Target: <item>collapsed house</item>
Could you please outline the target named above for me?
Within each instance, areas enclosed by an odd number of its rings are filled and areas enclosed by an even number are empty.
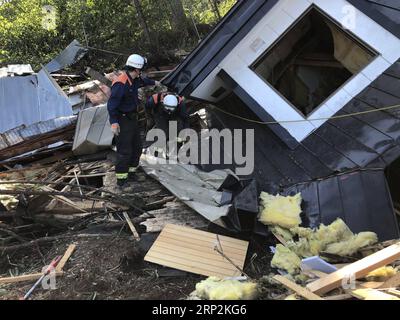
[[[14,157],[20,157],[49,146],[53,148],[60,148],[64,142],[72,139],[75,129],[76,120],[70,99],[55,80],[51,74],[76,62],[86,54],[87,50],[81,47],[78,41],[74,40],[69,46],[37,73],[33,71],[30,65],[11,65],[0,70],[0,114],[0,162],[4,166],[16,164]]]
[[[336,1],[312,0],[267,0],[239,1],[214,30],[187,58],[181,65],[164,80],[164,84],[181,95],[219,106],[208,111],[211,128],[255,129],[255,170],[253,176],[264,190],[271,193],[294,194],[300,192],[304,200],[303,209],[310,226],[317,227],[320,223],[329,224],[340,216],[354,232],[369,230],[376,232],[381,240],[399,238],[399,231],[394,210],[400,207],[398,176],[400,169],[400,120],[398,116],[400,79],[400,8],[397,1],[340,0]],[[217,165],[207,165],[202,168],[209,170],[222,167]]]

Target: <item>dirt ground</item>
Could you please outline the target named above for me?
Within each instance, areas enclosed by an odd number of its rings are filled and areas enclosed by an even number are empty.
[[[88,218],[90,222],[82,228],[75,224],[72,229],[54,234],[42,234],[37,237],[54,236],[61,237],[57,240],[33,245],[16,250],[12,250],[7,254],[0,251],[0,278],[41,272],[43,267],[47,265],[56,257],[64,254],[70,244],[76,244],[76,249],[64,268],[64,275],[56,277],[56,290],[44,290],[40,284],[33,293],[30,299],[41,300],[170,300],[187,299],[195,289],[196,284],[207,277],[174,270],[144,261],[144,257],[161,230],[161,225],[166,222],[162,218],[165,213],[175,212],[181,219],[167,223],[178,223],[211,232],[237,238],[238,234],[231,234],[224,229],[200,220],[195,212],[173,199],[156,210],[148,211],[162,224],[152,223],[152,218],[146,220],[146,227],[134,224],[141,234],[141,241],[135,241],[128,226],[120,216],[114,214],[114,220]],[[253,279],[257,280],[272,273],[276,273],[270,266],[271,256],[269,245],[277,245],[274,238],[267,239],[251,235],[240,234],[240,239],[250,241],[244,272]],[[153,204],[172,195],[157,182],[143,174],[143,182],[137,182],[135,203],[143,205]],[[15,284],[0,285],[0,300],[13,300],[22,298],[36,281],[29,281]],[[283,293],[281,288],[268,284],[262,291],[260,299],[274,299]],[[111,189],[115,184],[114,174],[108,172],[104,179],[104,186]]]
[[[40,272],[42,267],[47,264],[58,255],[63,255],[68,246],[73,242],[77,245],[76,250],[64,268],[65,274],[56,278],[56,290],[44,290],[40,285],[32,294],[31,299],[40,300],[172,300],[187,299],[195,289],[195,285],[206,277],[180,272],[172,276],[167,274],[176,271],[143,261],[149,243],[143,245],[135,241],[129,234],[129,230],[125,228],[117,232],[96,237],[63,239],[49,245],[26,249],[4,256],[0,260],[0,273],[2,277],[26,273]],[[267,251],[268,246],[260,245],[259,239],[251,243],[244,270],[252,278],[257,279],[271,272],[269,265],[271,257]],[[27,282],[0,286],[0,300],[11,300],[20,299],[33,285],[32,281]],[[276,288],[266,289],[260,299],[271,299],[280,294],[280,289]],[[152,236],[155,240],[157,234]]]

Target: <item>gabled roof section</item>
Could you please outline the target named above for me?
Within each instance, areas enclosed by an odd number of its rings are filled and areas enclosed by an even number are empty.
[[[387,30],[399,38],[400,38],[400,30],[399,26],[400,22],[400,0],[348,0],[351,4],[363,12],[372,19],[381,25]]]
[[[279,0],[238,0],[236,4],[210,34],[197,47],[185,60],[177,69],[167,76],[163,82],[171,89],[182,95],[190,96],[190,94],[211,72],[223,59],[264,16]],[[397,0],[346,0],[351,4],[396,36],[400,39],[400,2]]]
[[[264,16],[279,0],[238,0],[234,7],[228,13],[215,28],[198,46],[185,60],[177,69],[167,76],[163,83],[181,95],[189,95],[192,90],[206,78],[206,77],[218,64]]]

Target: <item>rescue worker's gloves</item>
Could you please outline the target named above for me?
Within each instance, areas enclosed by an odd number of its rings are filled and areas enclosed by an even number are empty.
[[[111,125],[111,130],[114,135],[115,136],[119,136],[120,132],[120,127],[118,123],[115,123]]]
[[[162,84],[160,81],[155,81],[155,86],[159,87],[163,85]]]

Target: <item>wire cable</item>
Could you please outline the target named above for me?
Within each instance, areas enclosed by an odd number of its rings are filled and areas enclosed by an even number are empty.
[[[395,109],[400,108],[400,105],[396,105],[370,110],[357,112],[344,115],[335,116],[331,117],[321,118],[310,119],[292,120],[274,121],[266,122],[259,121],[243,117],[229,112],[213,105],[210,105],[206,107],[212,110],[216,110],[223,113],[235,118],[248,122],[253,123],[264,125],[282,124],[289,123],[297,123],[317,121],[323,121],[339,119],[347,118],[355,116],[363,115],[383,111],[387,111]]]

